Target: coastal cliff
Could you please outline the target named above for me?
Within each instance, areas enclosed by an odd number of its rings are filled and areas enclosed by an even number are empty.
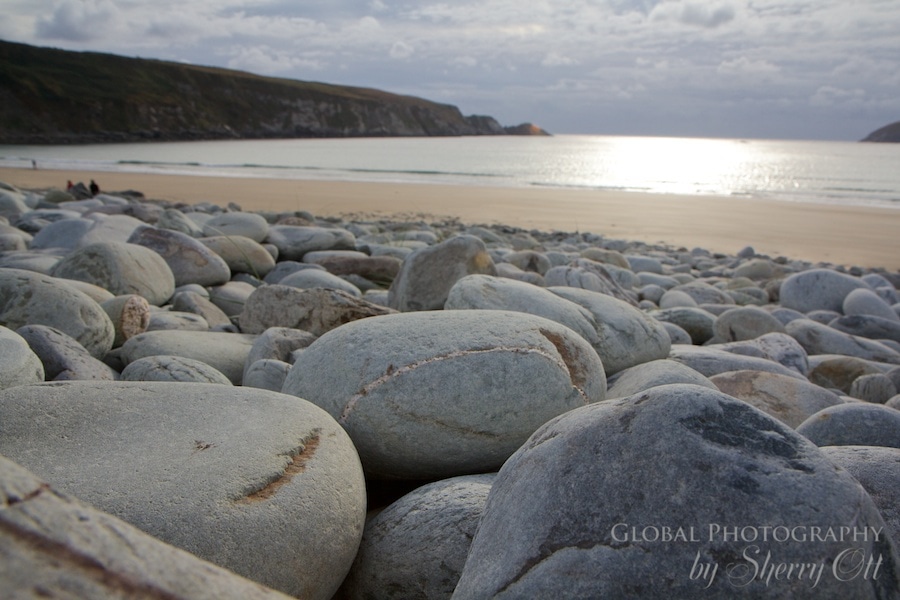
[[[862,140],[864,142],[877,142],[900,143],[900,120],[875,130]]]
[[[74,52],[0,41],[0,143],[13,144],[127,142],[145,140],[172,140],[346,137],[501,135],[547,134],[531,124],[505,128],[490,116],[464,116],[457,107],[378,90],[260,76],[238,71],[89,52]]]

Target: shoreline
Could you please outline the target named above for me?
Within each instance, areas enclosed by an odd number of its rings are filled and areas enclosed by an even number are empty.
[[[87,183],[94,178],[108,192],[137,190],[147,198],[195,204],[206,201],[223,207],[233,201],[247,211],[283,211],[306,210],[319,217],[428,219],[455,218],[468,225],[505,225],[545,231],[590,232],[612,238],[735,254],[750,245],[760,254],[841,265],[900,270],[900,210],[876,207],[858,207],[730,197],[547,188],[520,188],[418,183],[398,183],[256,178],[9,168],[0,168],[0,180],[25,190],[64,188],[67,180]]]

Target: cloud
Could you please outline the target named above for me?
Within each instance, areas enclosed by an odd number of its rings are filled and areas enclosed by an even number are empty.
[[[755,74],[769,74],[779,72],[779,67],[766,60],[760,59],[753,59],[746,56],[740,56],[736,58],[722,61],[717,68],[717,71],[722,74],[740,74],[744,73]]]
[[[819,87],[809,100],[809,104],[816,107],[836,107],[859,106],[865,101],[866,97],[865,91],[861,89],[845,89],[827,85]]]
[[[64,0],[57,3],[48,17],[41,17],[37,19],[35,29],[36,36],[41,39],[50,39],[76,41],[80,42],[101,39],[107,34],[108,30],[119,28],[119,12],[115,4],[109,0]]]
[[[736,11],[730,3],[720,3],[714,4],[693,0],[667,0],[657,5],[652,10],[649,16],[651,21],[675,21],[683,24],[705,28],[715,28],[731,21],[736,17]]]
[[[409,44],[403,41],[397,41],[390,47],[389,56],[394,59],[409,59],[414,53],[414,48]]]
[[[554,51],[549,52],[541,62],[542,65],[547,67],[568,66],[577,65],[578,61],[571,57],[562,55]]]

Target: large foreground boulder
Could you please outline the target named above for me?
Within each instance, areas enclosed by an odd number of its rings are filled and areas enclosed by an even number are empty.
[[[161,598],[172,600],[287,600],[288,597],[250,581],[158,540],[123,521],[58,491],[16,463],[0,456],[0,588],[5,598],[102,598],[106,599]]]
[[[361,536],[365,513],[364,481],[356,452],[343,430],[324,412],[304,400],[262,390],[195,383],[70,382],[62,384],[41,384],[0,391],[0,452],[54,485],[160,539],[253,580],[295,596],[327,600],[333,595],[352,563]]]
[[[301,353],[287,377],[282,391],[304,398],[324,408],[346,428],[358,450],[368,477],[389,479],[434,479],[495,470],[541,425],[554,416],[605,397],[606,379],[599,356],[580,336],[559,324],[539,317],[504,311],[434,311],[388,315],[355,321],[323,335]]]
[[[819,449],[785,425],[742,402],[715,391],[691,385],[661,386],[627,398],[592,404],[556,418],[540,429],[503,465],[490,492],[481,521],[453,598],[696,598],[797,598],[893,598],[900,584],[899,556],[870,497],[846,471],[837,470]],[[803,574],[775,577],[777,565],[808,564]],[[845,571],[870,558],[869,576],[848,577]],[[831,537],[811,535],[830,530]]]

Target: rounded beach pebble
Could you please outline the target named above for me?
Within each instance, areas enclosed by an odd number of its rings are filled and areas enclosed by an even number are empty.
[[[0,323],[13,330],[28,324],[38,324],[54,327],[78,341],[94,358],[101,358],[112,348],[115,332],[111,320],[99,304],[61,279],[28,271],[0,268],[0,297],[4,300],[0,307]]]
[[[347,435],[326,413],[305,401],[274,392],[207,384],[146,382],[71,382],[25,386],[0,392],[0,452],[66,493],[72,494],[159,539],[258,582],[297,597],[327,600],[332,597],[352,563],[361,537],[365,515],[365,487],[358,457]]]
[[[864,402],[855,402],[826,408],[815,413],[797,427],[797,431],[819,446],[838,446],[861,445],[900,448],[900,411],[883,405]]]
[[[584,339],[558,323],[523,313],[472,310],[404,313],[359,320],[340,327],[322,336],[301,353],[285,381],[283,392],[302,397],[324,408],[345,427],[357,448],[368,476],[385,479],[433,479],[488,471],[498,468],[540,425],[558,414],[605,398],[606,378],[600,358]]]
[[[449,598],[456,585],[495,475],[483,474],[450,478],[423,486],[405,495],[367,522],[358,554],[347,578],[342,586],[340,597],[349,600],[368,600],[377,589],[379,598],[386,600],[428,599]]]
[[[45,376],[44,367],[39,357],[33,352],[24,338],[8,328],[0,326],[0,390],[15,386],[43,382]]]
[[[783,424],[744,403],[719,392],[692,385],[661,386],[627,398],[593,404],[564,414],[543,426],[504,464],[493,485],[453,599],[496,597],[523,598],[784,598],[795,597],[872,598],[891,597],[898,588],[898,556],[885,531],[885,524],[870,497],[846,471],[838,470],[815,446]],[[834,576],[833,565],[846,567],[861,555],[882,561],[880,576],[843,581]],[[822,577],[768,578],[761,568],[770,552],[770,563],[815,565]],[[866,536],[810,540],[813,527],[822,531],[847,527]],[[792,530],[806,539],[790,539]]]
[[[121,377],[122,381],[151,381],[203,383],[226,385],[232,385],[231,381],[222,373],[205,363],[189,358],[167,355],[146,356],[130,363],[122,370]]]

